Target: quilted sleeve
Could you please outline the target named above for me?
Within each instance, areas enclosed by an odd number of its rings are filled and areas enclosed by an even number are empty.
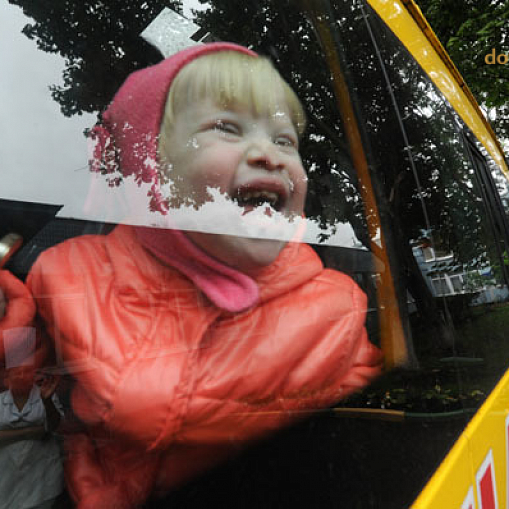
[[[369,341],[365,325],[365,316],[367,309],[367,298],[363,291],[349,278],[341,273],[342,278],[348,282],[350,297],[347,301],[350,309],[341,320],[332,325],[328,337],[333,338],[338,346],[336,350],[336,358],[337,366],[343,368],[336,371],[337,377],[333,385],[338,388],[341,400],[354,392],[360,390],[370,383],[381,374],[383,365],[383,355],[380,349]]]
[[[366,294],[347,276],[335,271],[323,271],[325,272],[302,292],[301,298],[314,304],[307,306],[305,317],[301,319],[300,334],[293,339],[293,348],[298,354],[297,360],[292,363],[285,382],[283,394],[286,408],[312,409],[330,406],[354,392],[363,388],[381,374],[383,363],[382,351],[369,341],[365,326],[365,318],[367,309]]]
[[[383,357],[382,352],[367,339],[367,334],[364,327],[358,339],[357,348],[353,358],[350,368],[341,381],[342,396],[343,398],[354,392],[360,390],[371,382],[381,374],[383,365]]]

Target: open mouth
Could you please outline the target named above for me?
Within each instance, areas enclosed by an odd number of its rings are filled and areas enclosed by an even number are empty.
[[[277,193],[265,191],[251,191],[244,194],[236,196],[236,201],[241,207],[253,209],[260,206],[267,205],[273,208],[274,210],[279,211],[283,208],[283,199]]]
[[[271,185],[269,189],[251,185],[247,185],[239,188],[235,194],[234,199],[240,207],[243,207],[246,212],[253,210],[258,207],[269,207],[277,212],[281,212],[283,210],[287,200],[287,193],[283,185]]]

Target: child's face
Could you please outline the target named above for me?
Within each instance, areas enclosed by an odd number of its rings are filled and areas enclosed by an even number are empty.
[[[274,209],[288,217],[302,216],[307,188],[307,179],[298,150],[298,136],[284,102],[280,110],[270,115],[257,115],[245,106],[223,108],[207,99],[185,108],[176,115],[167,138],[162,145],[161,158],[177,195],[177,204],[188,201],[199,205],[211,200],[207,188],[216,188],[244,209],[244,215],[261,205],[269,216]],[[190,238],[211,255],[244,272],[254,271],[273,262],[285,245],[284,241],[240,237],[193,232],[187,232]]]

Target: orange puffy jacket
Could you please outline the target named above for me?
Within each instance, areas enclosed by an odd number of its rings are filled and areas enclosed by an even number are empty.
[[[260,305],[240,314],[229,314],[213,306],[183,275],[157,261],[138,243],[132,227],[118,226],[110,235],[77,237],[42,253],[26,280],[55,345],[57,354],[73,371],[77,382],[72,395],[73,410],[87,425],[89,430],[68,440],[67,476],[70,492],[82,507],[107,507],[110,500],[115,507],[134,507],[155,490],[161,493],[218,460],[232,446],[272,431],[313,409],[329,406],[364,385],[381,371],[381,354],[367,339],[365,327],[366,296],[347,275],[324,268],[312,248],[303,244],[289,244],[276,261],[255,277],[260,289]]]

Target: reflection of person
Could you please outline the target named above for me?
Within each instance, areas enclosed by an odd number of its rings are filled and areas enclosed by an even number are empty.
[[[232,446],[262,435],[294,420],[304,411],[327,406],[366,384],[380,369],[380,352],[368,342],[364,325],[366,298],[349,277],[324,268],[311,247],[293,242],[120,225],[110,235],[75,238],[45,252],[34,266],[27,282],[49,331],[56,331],[64,358],[82,361],[88,367],[77,372],[72,399],[74,411],[89,426],[89,433],[74,436],[68,443],[67,475],[71,495],[84,507],[135,506],[153,492],[162,493],[225,455]],[[306,193],[306,177],[297,147],[304,125],[304,114],[298,99],[268,61],[239,46],[218,42],[185,50],[150,68],[130,75],[91,134],[96,142],[94,168],[105,173],[119,172],[150,184],[150,208],[171,215],[171,209],[190,202],[198,207],[211,200],[209,189],[216,188],[246,216],[259,208],[267,218],[276,213],[290,218],[302,215]],[[165,186],[171,187],[171,199],[165,196]]]
[[[6,390],[0,394],[0,509],[50,508],[63,489],[63,469],[60,454],[60,446],[51,434],[59,425],[62,411],[55,393],[58,379],[46,376],[40,386],[35,385],[35,369],[29,360],[19,365],[7,366],[5,377]]]

